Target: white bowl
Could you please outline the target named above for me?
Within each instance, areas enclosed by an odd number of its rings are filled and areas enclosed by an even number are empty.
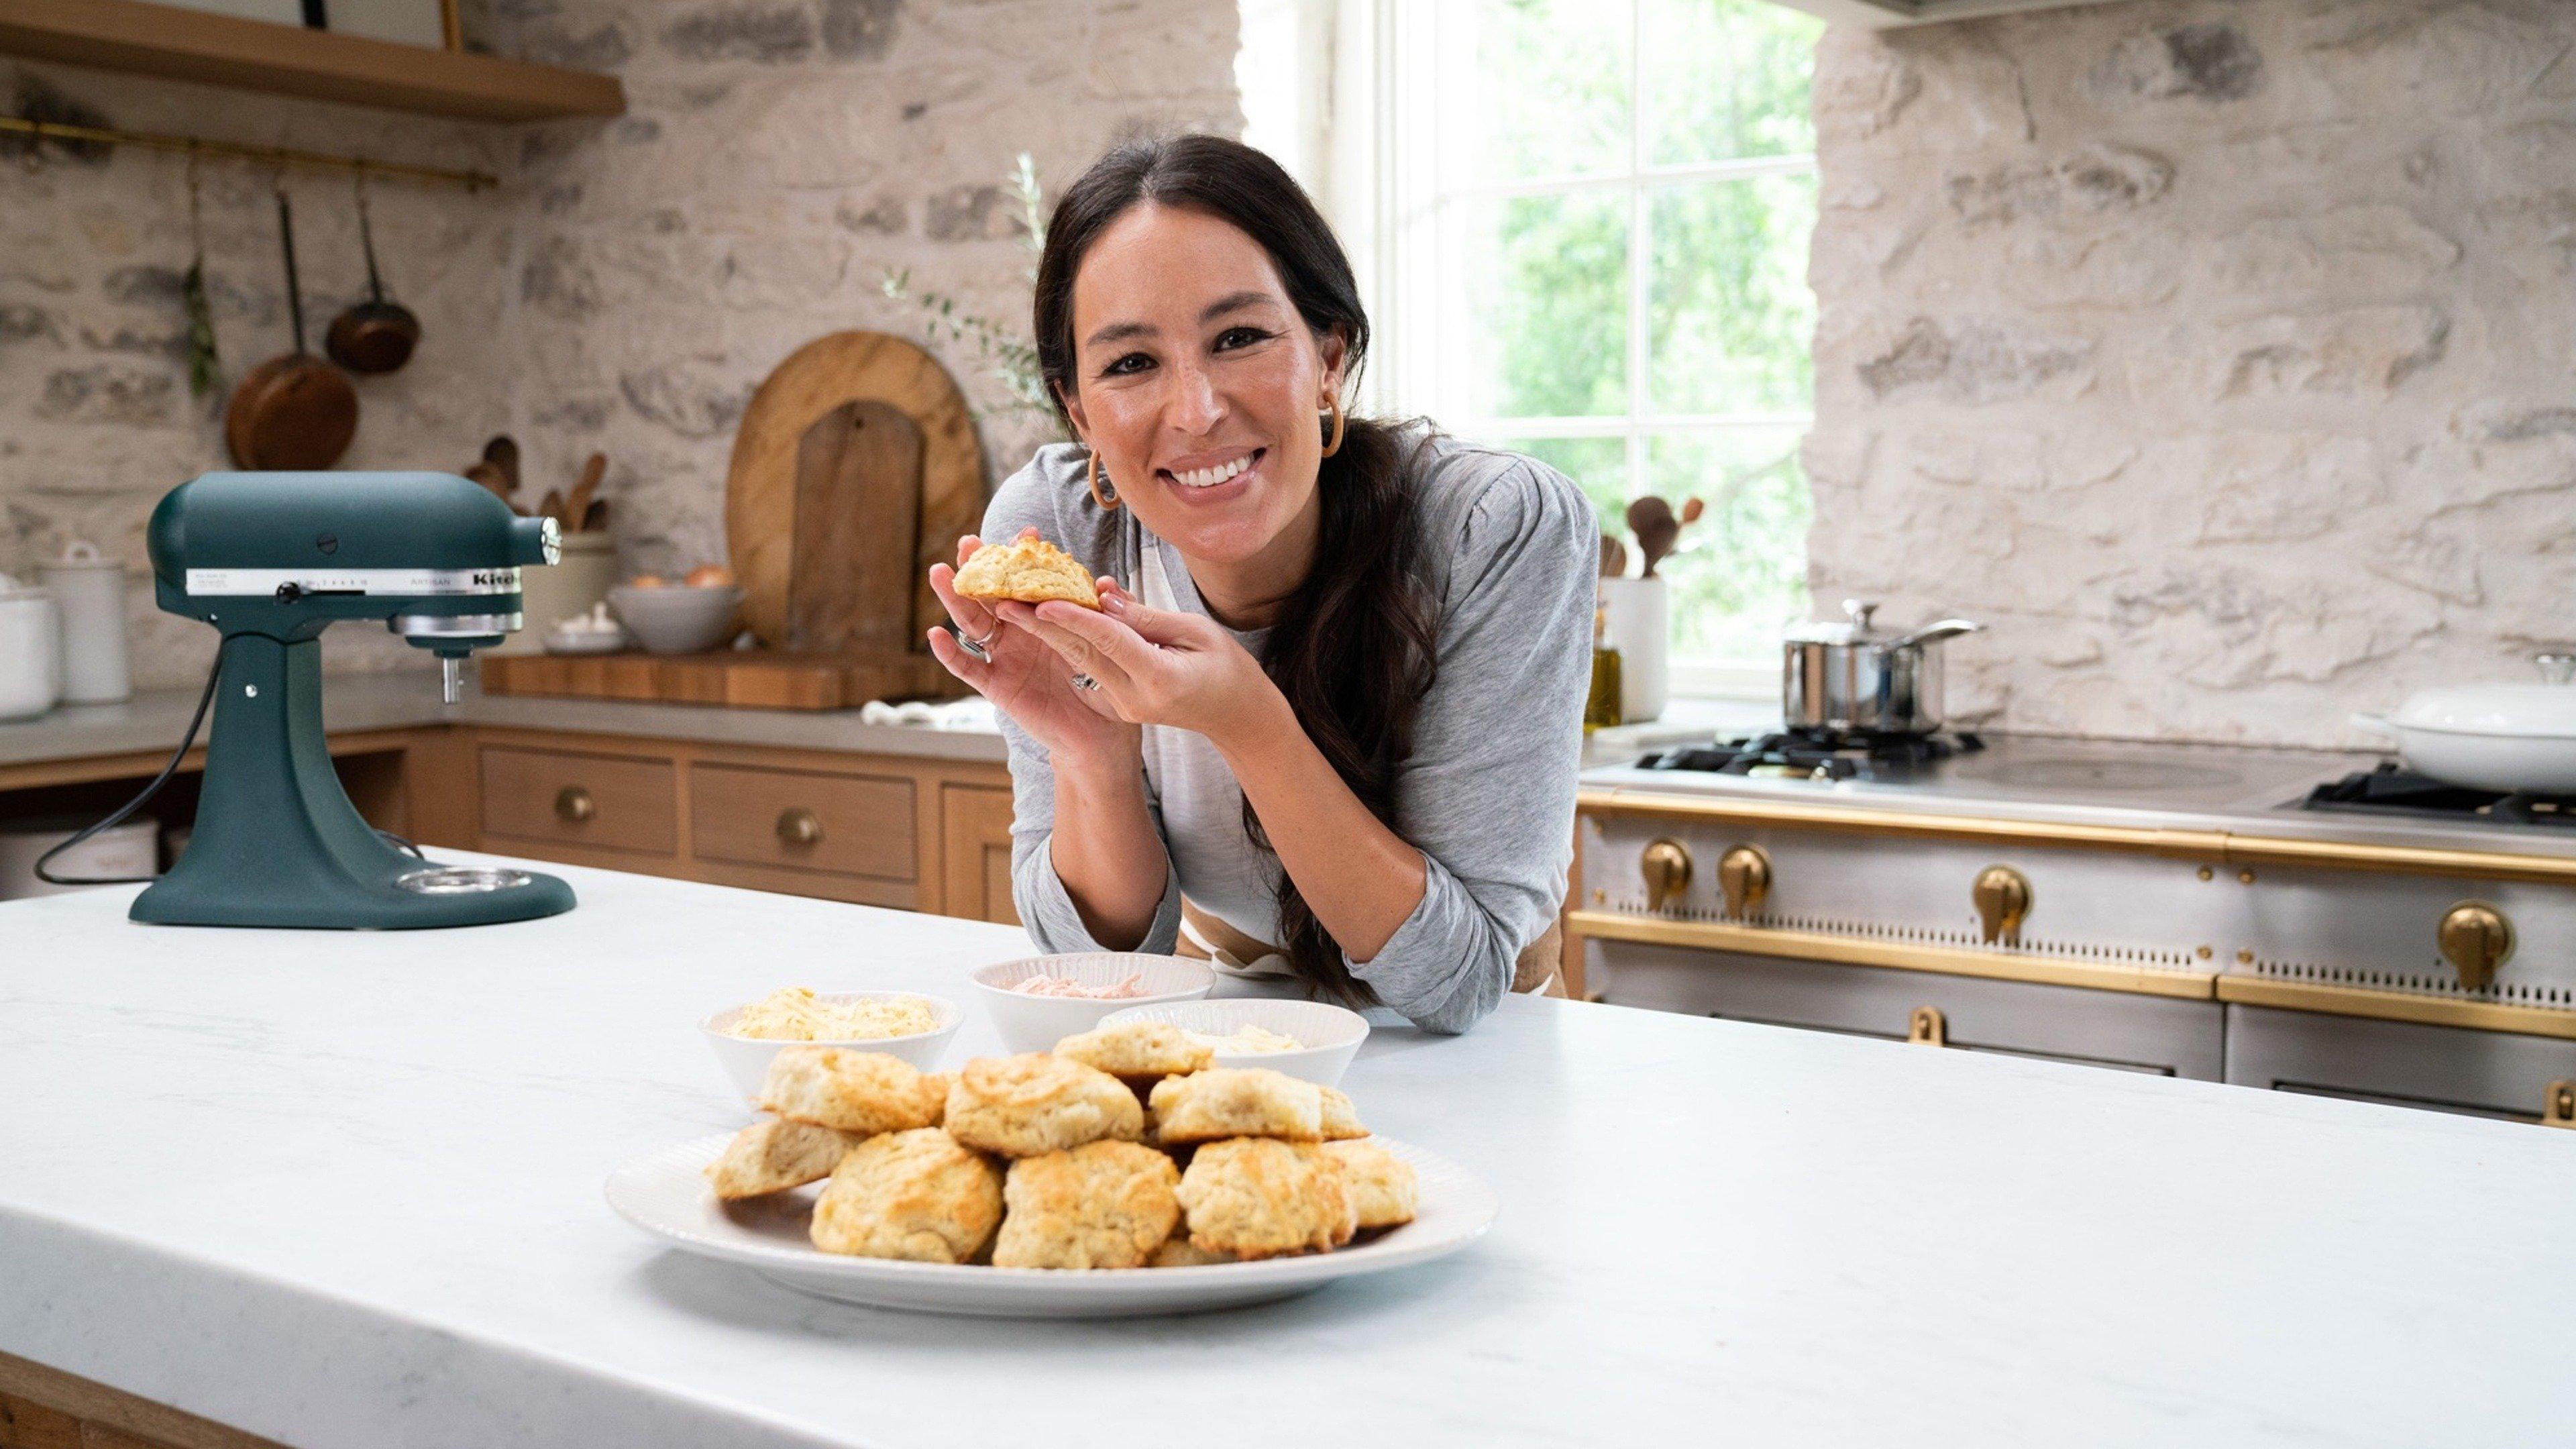
[[[1214,984],[1214,971],[1205,963],[1187,958],[1139,953],[1100,952],[1067,954],[1020,959],[978,968],[970,974],[1005,1046],[1014,1053],[1048,1051],[1062,1038],[1090,1030],[1113,1012],[1144,1005],[1192,1001],[1206,996]],[[1010,989],[1032,977],[1051,976],[1095,986],[1113,985],[1131,973],[1140,976],[1146,995],[1112,999],[1036,996]]]
[[[1250,1025],[1304,1042],[1302,1049],[1270,1052],[1216,1052],[1215,1066],[1233,1068],[1265,1067],[1325,1086],[1337,1086],[1371,1029],[1359,1013],[1322,1002],[1257,998],[1232,998],[1143,1006],[1112,1012],[1101,1021],[1104,1026],[1133,1021],[1162,1021],[1188,1031],[1223,1037]]]
[[[773,1057],[788,1046],[827,1046],[888,1053],[925,1072],[934,1070],[963,1022],[964,1012],[957,1003],[928,993],[890,990],[817,994],[817,1000],[829,1003],[914,996],[933,1005],[939,1024],[928,1032],[886,1038],[811,1042],[737,1037],[727,1033],[746,1007],[740,1005],[712,1014],[700,1023],[701,1031],[722,1067],[747,1099],[756,1106]]]
[[[646,586],[620,585],[609,590],[609,604],[616,617],[648,652],[656,654],[684,654],[713,650],[726,644],[737,632],[734,621],[744,593],[738,586]]]

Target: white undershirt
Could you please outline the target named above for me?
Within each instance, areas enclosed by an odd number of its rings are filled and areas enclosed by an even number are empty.
[[[1255,846],[1243,827],[1243,793],[1220,754],[1202,733],[1184,728],[1143,725],[1141,751],[1147,782],[1161,810],[1166,844],[1189,901],[1255,941],[1275,942],[1278,932],[1273,858]],[[1149,534],[1141,551],[1138,597],[1148,608],[1209,615],[1175,549]],[[1267,631],[1227,630],[1258,659]]]

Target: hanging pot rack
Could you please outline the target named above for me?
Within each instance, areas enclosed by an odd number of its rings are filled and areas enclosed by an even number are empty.
[[[132,145],[199,156],[229,156],[284,167],[301,167],[463,186],[469,193],[498,185],[497,178],[487,173],[354,158],[285,147],[250,145],[187,136],[75,125],[0,115],[0,133],[18,133],[32,138],[106,145]]]

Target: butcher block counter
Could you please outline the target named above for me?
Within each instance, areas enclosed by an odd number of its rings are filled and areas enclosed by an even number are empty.
[[[1440,1263],[1335,1285],[1304,1299],[1196,1317],[1086,1323],[951,1319],[833,1305],[661,1247],[611,1214],[601,1184],[621,1161],[742,1121],[693,1022],[784,983],[930,990],[970,1005],[950,1062],[996,1049],[963,973],[1027,949],[1020,932],[996,925],[575,867],[579,909],[553,919],[469,930],[373,934],[142,927],[123,918],[131,887],[0,903],[0,1395],[28,1416],[82,1414],[172,1442],[363,1446],[1133,1445],[1883,1443],[2501,1445],[2561,1442],[2576,1416],[2576,1242],[2556,1228],[2576,1199],[2576,1133],[1568,1001],[1518,997],[1459,1039],[1380,1025],[1344,1083],[1374,1127],[1462,1162],[1497,1188],[1503,1213],[1486,1239]]]

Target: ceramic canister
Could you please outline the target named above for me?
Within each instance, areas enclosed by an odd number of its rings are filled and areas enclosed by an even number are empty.
[[[54,596],[60,615],[62,698],[65,703],[107,703],[127,700],[132,692],[128,653],[126,568],[121,562],[103,557],[93,544],[75,540],[60,559],[41,568],[45,586]]]
[[[51,709],[60,697],[60,641],[55,600],[46,589],[22,586],[12,577],[0,573],[0,720],[28,719]]]

